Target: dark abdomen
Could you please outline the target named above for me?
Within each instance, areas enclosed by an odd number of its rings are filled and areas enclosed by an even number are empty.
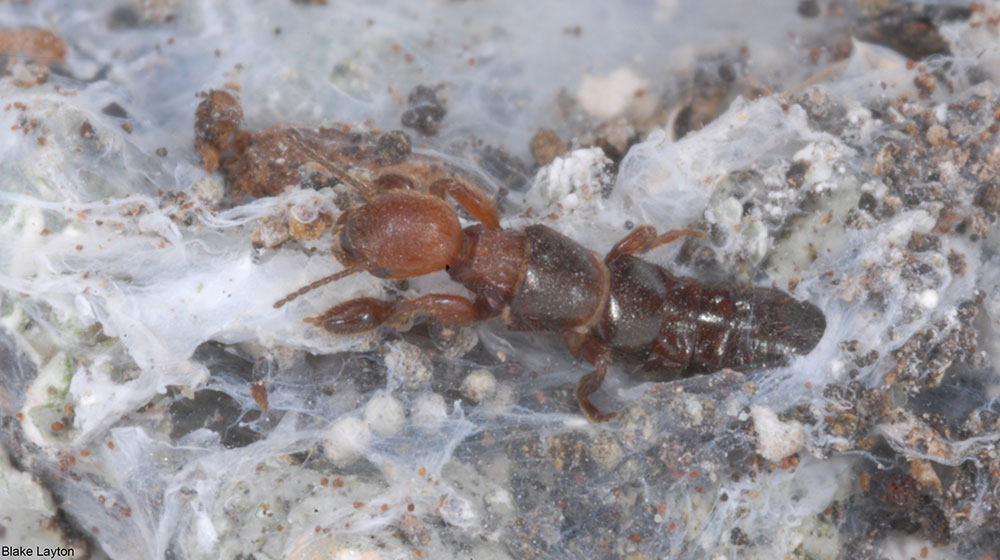
[[[825,329],[825,318],[820,310],[808,302],[801,302],[779,290],[764,288],[751,288],[729,283],[703,284],[692,278],[674,276],[663,268],[630,255],[621,255],[608,264],[611,276],[609,300],[601,320],[593,332],[594,336],[622,357],[642,363],[649,369],[683,375],[713,371],[723,368],[767,368],[783,363],[790,354],[806,354],[817,344]]]

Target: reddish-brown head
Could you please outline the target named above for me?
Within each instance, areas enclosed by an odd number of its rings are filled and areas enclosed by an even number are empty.
[[[345,217],[341,234],[341,243],[344,253],[354,262],[363,266],[371,274],[380,278],[397,279],[413,278],[444,269],[455,259],[462,245],[462,228],[453,207],[439,197],[415,191],[399,190],[385,193],[362,207],[350,211]]]

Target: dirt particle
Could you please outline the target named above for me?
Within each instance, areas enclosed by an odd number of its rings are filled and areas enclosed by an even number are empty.
[[[874,196],[871,193],[865,192],[861,194],[858,203],[858,208],[865,211],[870,212],[868,213],[874,212],[877,207],[878,203]]]
[[[799,188],[804,182],[806,173],[807,173],[810,167],[810,163],[807,161],[796,161],[791,164],[786,174],[786,183],[792,188]]]
[[[260,409],[266,411],[268,410],[268,396],[267,389],[268,383],[265,381],[261,381],[250,385],[251,396]]]
[[[121,105],[116,102],[111,102],[102,109],[102,113],[117,118],[127,118],[130,116],[125,109]]]
[[[419,85],[410,92],[407,99],[410,109],[404,112],[401,118],[401,123],[405,127],[414,129],[426,136],[432,136],[436,134],[440,123],[446,115],[446,110],[437,96],[437,91],[427,86]]]
[[[797,9],[797,13],[804,18],[816,18],[820,13],[820,9],[816,1],[817,0],[801,0],[798,5]]]
[[[940,146],[944,144],[948,141],[948,132],[946,128],[940,125],[935,124],[928,129],[925,137],[928,143],[933,146]]]
[[[426,545],[431,541],[432,537],[430,528],[416,516],[409,514],[404,514],[398,526],[403,535],[412,546]]]
[[[989,214],[996,214],[1000,213],[1000,188],[995,184],[984,185],[978,189],[974,199],[974,204],[981,208]]]
[[[411,153],[412,145],[411,139],[404,131],[398,130],[394,130],[381,135],[376,142],[375,153],[376,162],[382,165],[393,165],[401,162]]]
[[[737,527],[732,529],[730,533],[730,543],[736,546],[745,546],[750,544],[750,540],[748,536],[741,528]]]
[[[928,74],[923,74],[923,73],[914,78],[914,84],[917,88],[921,98],[926,98],[933,94],[936,88],[936,85],[934,77]]]
[[[535,133],[530,142],[530,150],[535,161],[538,166],[543,166],[549,164],[557,157],[566,152],[567,146],[553,130],[545,128],[541,128]]]
[[[911,235],[910,239],[908,242],[907,247],[910,251],[919,252],[924,252],[932,250],[939,250],[941,246],[940,238],[936,235],[915,231]]]
[[[966,258],[964,253],[960,253],[953,250],[948,254],[948,264],[951,271],[957,276],[962,276],[965,274],[967,267]]]

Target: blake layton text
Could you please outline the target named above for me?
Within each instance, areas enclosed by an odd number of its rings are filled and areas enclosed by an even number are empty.
[[[53,558],[75,557],[75,549],[67,547],[47,547],[37,546],[33,547],[17,546],[0,546],[0,557],[4,558],[13,557]]]

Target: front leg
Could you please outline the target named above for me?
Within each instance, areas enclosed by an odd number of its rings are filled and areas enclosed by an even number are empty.
[[[304,319],[305,322],[321,327],[334,334],[355,334],[368,331],[383,325],[396,326],[404,323],[420,314],[450,325],[460,325],[473,323],[488,318],[487,314],[477,308],[473,302],[464,297],[447,294],[429,294],[417,298],[392,302],[365,297],[350,300],[329,309],[321,315]]]
[[[499,215],[495,202],[485,191],[459,178],[445,178],[435,181],[429,188],[430,192],[442,198],[449,195],[464,209],[486,227],[493,230],[500,230]]]

